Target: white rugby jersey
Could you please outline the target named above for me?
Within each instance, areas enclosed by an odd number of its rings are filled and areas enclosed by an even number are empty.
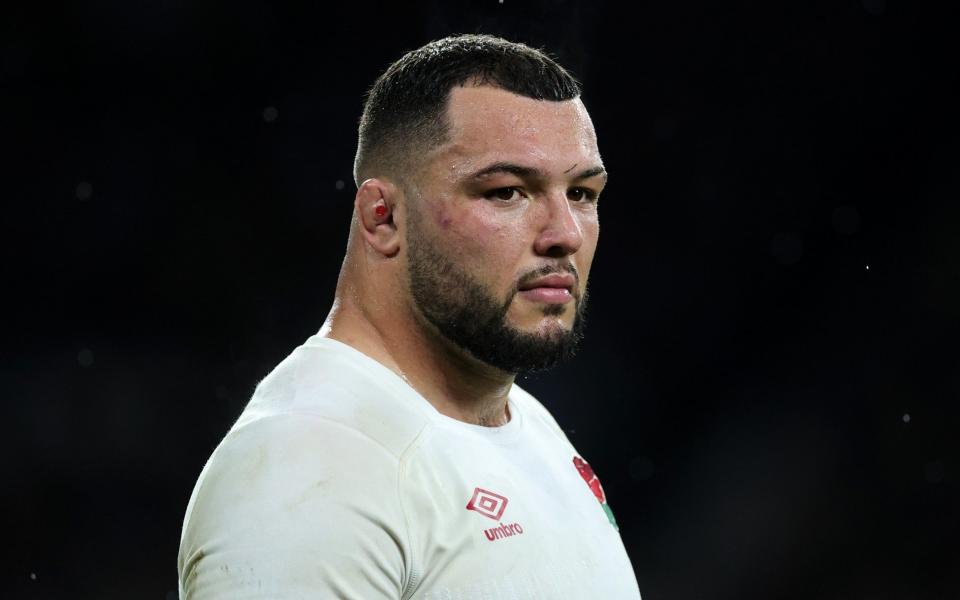
[[[303,599],[344,598],[364,600],[582,599],[639,599],[639,587],[599,481],[542,404],[515,384],[509,395],[510,422],[500,427],[477,426],[444,416],[394,372],[346,344],[316,334],[295,350],[259,383],[250,403],[204,465],[186,510],[178,559],[181,600]]]

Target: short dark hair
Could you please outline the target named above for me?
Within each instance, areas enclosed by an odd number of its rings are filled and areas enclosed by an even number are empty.
[[[466,84],[494,86],[513,93],[538,100],[563,101],[579,97],[581,90],[579,82],[543,51],[490,35],[466,34],[436,40],[406,54],[387,68],[367,93],[359,126],[359,140],[354,165],[354,177],[358,186],[366,178],[388,175],[403,183],[403,177],[418,166],[417,157],[447,139],[448,131],[446,108],[449,92],[454,87]]]

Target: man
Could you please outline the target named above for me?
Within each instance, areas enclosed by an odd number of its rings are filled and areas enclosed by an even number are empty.
[[[348,246],[330,315],[319,333],[302,344],[257,386],[254,396],[202,471],[187,509],[178,562],[181,598],[259,598],[446,599],[489,598],[640,598],[636,580],[599,481],[543,406],[514,383],[516,373],[548,367],[571,354],[581,333],[589,272],[598,237],[597,199],[606,179],[593,127],[574,79],[543,53],[491,36],[468,35],[438,40],[403,56],[376,81],[364,106],[354,173],[358,185]]]

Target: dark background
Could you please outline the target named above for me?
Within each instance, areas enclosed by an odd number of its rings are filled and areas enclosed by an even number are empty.
[[[207,457],[242,409],[258,379],[319,327],[328,312],[346,238],[353,191],[351,169],[363,92],[388,63],[430,39],[458,32],[492,32],[548,49],[582,80],[611,180],[601,203],[602,236],[594,270],[587,342],[574,364],[520,382],[542,399],[602,478],[646,600],[960,598],[957,437],[960,298],[956,19],[913,3],[892,1],[715,3],[674,1],[616,6],[611,2],[349,3],[305,8],[244,1],[216,4],[170,0],[163,2],[92,1],[68,7],[6,5],[0,25],[6,315],[0,392],[5,400],[4,510],[6,543],[4,598],[174,598],[180,525],[193,484]]]

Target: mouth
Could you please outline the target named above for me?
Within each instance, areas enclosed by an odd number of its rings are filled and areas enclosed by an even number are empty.
[[[525,282],[518,287],[518,294],[528,301],[549,304],[562,304],[568,302],[574,298],[573,291],[576,281],[575,277],[568,273],[556,273]]]

